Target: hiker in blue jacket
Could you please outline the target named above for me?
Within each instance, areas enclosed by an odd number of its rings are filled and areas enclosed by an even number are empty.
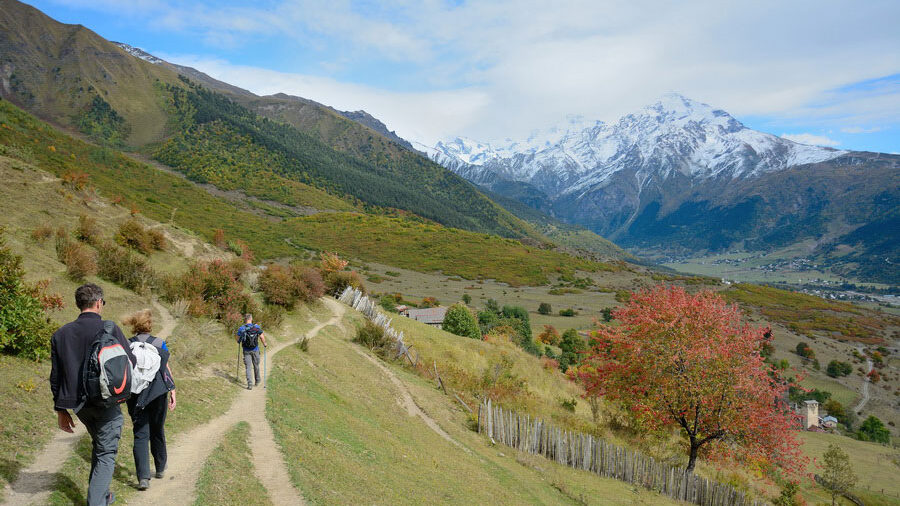
[[[263,346],[267,347],[264,334],[260,326],[252,322],[252,314],[247,313],[244,318],[244,324],[237,330],[236,337],[237,342],[241,344],[246,372],[247,384],[247,389],[252,391],[253,385],[260,385],[259,354],[259,342],[261,341]],[[251,365],[252,363],[253,375],[251,377]]]
[[[149,385],[129,399],[127,405],[133,424],[133,453],[139,490],[146,490],[149,486],[151,476],[150,467],[150,454],[152,453],[156,471],[154,475],[155,479],[162,479],[167,465],[167,453],[165,433],[164,429],[168,410],[174,410],[176,405],[176,394],[174,382],[169,364],[170,353],[165,341],[150,334],[152,327],[152,313],[148,308],[128,316],[123,320],[124,324],[131,327],[135,337],[130,338],[130,343],[147,343],[155,348],[159,356],[159,366]]]

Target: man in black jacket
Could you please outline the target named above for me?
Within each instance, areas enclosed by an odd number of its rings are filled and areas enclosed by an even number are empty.
[[[51,340],[51,366],[50,385],[60,430],[72,433],[75,424],[68,410],[72,409],[91,436],[93,447],[87,501],[89,506],[102,506],[113,503],[115,497],[108,489],[112,479],[124,418],[118,405],[107,408],[98,407],[85,402],[86,394],[82,383],[83,363],[94,341],[100,336],[103,326],[103,321],[100,314],[105,303],[102,289],[96,284],[89,283],[79,287],[75,293],[76,306],[82,311],[76,320],[65,325],[55,332]],[[128,355],[130,362],[135,363],[129,344],[119,327],[115,325],[114,334]]]

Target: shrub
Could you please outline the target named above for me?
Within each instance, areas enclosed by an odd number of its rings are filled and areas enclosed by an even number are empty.
[[[13,354],[36,360],[48,357],[50,349],[50,339],[54,326],[46,316],[45,310],[62,308],[62,299],[57,295],[45,295],[46,282],[33,285],[25,284],[21,257],[12,253],[5,245],[2,228],[0,228],[0,352]]]
[[[57,235],[56,250],[58,259],[66,266],[67,274],[71,279],[78,281],[82,280],[87,276],[94,275],[97,271],[97,263],[95,250],[79,242],[71,241],[66,237]]]
[[[147,294],[157,283],[157,276],[153,269],[147,265],[146,259],[130,250],[118,246],[112,243],[106,243],[99,248],[98,265],[98,275],[102,278],[122,286],[139,294]]]
[[[606,307],[601,310],[602,318],[604,322],[610,322],[613,318],[614,317],[613,312],[613,308],[609,307]]]
[[[557,330],[551,325],[544,325],[544,330],[538,336],[538,341],[545,344],[554,345],[559,345],[560,336]]]
[[[277,305],[289,309],[294,307],[298,301],[311,302],[324,295],[324,283],[318,271],[314,269],[297,265],[289,267],[275,264],[269,266],[260,276],[258,281],[259,287],[267,303]]]
[[[242,313],[256,313],[258,308],[253,299],[243,291],[243,286],[239,280],[241,273],[234,264],[216,260],[210,262],[198,262],[183,274],[164,278],[162,285],[164,298],[171,302],[181,299],[189,301],[188,314],[192,316],[204,316],[221,320],[227,325],[236,326],[242,322]]]
[[[553,358],[548,356],[543,356],[545,357],[541,357],[540,362],[543,369],[548,370],[554,370],[558,369],[559,365],[558,361]]]
[[[569,399],[562,399],[560,402],[560,406],[564,409],[570,412],[574,413],[575,409],[577,405],[577,399],[573,398]]]
[[[224,230],[220,229],[215,229],[213,236],[213,244],[221,249],[225,249],[227,245],[226,243]]]
[[[356,335],[353,339],[354,342],[362,345],[382,355],[389,349],[391,345],[390,338],[385,334],[384,329],[370,321],[367,320],[362,326],[358,327]]]
[[[434,297],[424,297],[419,305],[420,308],[429,308],[436,307],[440,305],[439,301]]]
[[[805,342],[801,342],[797,344],[795,351],[798,355],[805,358],[810,359],[815,359],[815,354],[811,347]]]
[[[884,425],[881,420],[874,416],[869,416],[860,426],[859,430],[857,432],[857,438],[863,441],[871,441],[886,444],[890,444],[890,432]]]
[[[79,216],[79,222],[75,230],[75,237],[80,241],[96,247],[101,241],[100,233],[100,228],[95,218],[83,214]]]
[[[121,224],[115,238],[116,242],[121,245],[134,249],[144,254],[149,254],[154,250],[162,250],[166,243],[164,234],[160,231],[146,228],[135,220],[131,219]]]
[[[399,302],[398,298],[397,298],[392,294],[385,294],[380,296],[379,301],[379,305],[385,310],[391,312],[397,312],[396,308]]]
[[[460,336],[469,337],[475,339],[481,339],[482,335],[476,318],[464,304],[455,304],[448,309],[442,326],[443,330]]]
[[[548,315],[552,313],[552,309],[551,304],[545,302],[541,302],[543,303],[540,303],[538,309],[538,313],[544,315]]]
[[[38,227],[33,230],[31,234],[31,238],[37,242],[42,243],[42,244],[53,235],[53,228],[47,225],[43,225]]]
[[[337,295],[341,293],[348,285],[365,293],[367,292],[365,285],[358,273],[354,271],[333,271],[327,272],[323,271],[323,276],[325,288],[328,293]]]
[[[567,308],[559,311],[559,316],[571,317],[575,316],[577,314],[575,310],[571,308]]]
[[[471,304],[472,299],[470,295],[466,293],[462,295],[461,300],[467,305]]]
[[[563,373],[571,366],[577,366],[581,361],[583,352],[588,348],[587,344],[578,334],[577,329],[568,329],[562,334],[560,344],[559,344],[561,351],[559,361],[560,369]]]
[[[842,376],[846,376],[852,373],[852,367],[849,363],[833,360],[827,365],[826,372],[827,375],[836,378]]]

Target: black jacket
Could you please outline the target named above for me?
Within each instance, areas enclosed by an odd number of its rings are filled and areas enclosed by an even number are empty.
[[[76,320],[63,326],[54,333],[51,339],[51,363],[50,386],[56,410],[74,409],[79,407],[85,395],[82,382],[83,364],[92,344],[100,336],[103,320],[99,314],[91,312],[82,312]],[[115,326],[113,331],[133,364],[135,360],[127,340],[119,327]]]

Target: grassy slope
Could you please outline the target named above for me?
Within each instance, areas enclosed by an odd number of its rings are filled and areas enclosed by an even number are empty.
[[[344,332],[332,327],[312,341],[308,355],[293,347],[280,358],[270,381],[268,415],[273,420],[276,436],[284,450],[292,478],[308,501],[323,504],[344,504],[358,502],[384,504],[461,503],[580,503],[597,504],[622,503],[665,504],[664,499],[644,491],[635,491],[620,482],[601,479],[548,462],[519,456],[510,448],[489,448],[483,439],[461,426],[464,419],[458,411],[446,409],[448,401],[418,378],[406,375],[403,379],[413,385],[418,402],[441,409],[438,420],[468,451],[451,444],[427,428],[419,419],[409,417],[397,403],[395,388],[376,367],[358,354]]]
[[[227,200],[215,197],[182,178],[141,163],[110,150],[96,147],[68,137],[3,100],[0,104],[0,148],[5,154],[36,164],[58,176],[73,172],[89,174],[91,184],[107,197],[120,196],[126,205],[134,205],[149,218],[166,222],[174,218],[174,223],[209,238],[217,227],[225,230],[227,238],[244,239],[261,258],[298,255],[306,248],[318,250],[336,250],[347,256],[376,261],[389,261],[400,266],[423,271],[442,270],[446,273],[475,277],[492,277],[512,284],[541,284],[557,269],[570,270],[574,267],[592,270],[613,268],[605,264],[577,260],[564,254],[524,246],[516,241],[407,220],[362,214],[328,213],[282,221],[264,218],[243,210]]]

